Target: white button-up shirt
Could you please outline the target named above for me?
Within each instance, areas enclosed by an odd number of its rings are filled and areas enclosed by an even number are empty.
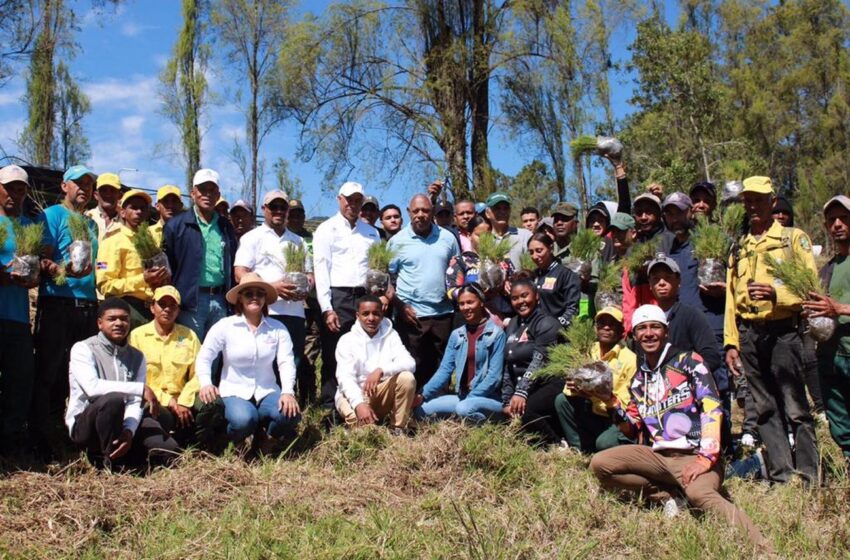
[[[359,287],[365,284],[367,268],[367,253],[369,246],[381,240],[377,229],[361,220],[357,219],[353,228],[340,212],[317,227],[313,237],[314,270],[318,302],[323,313],[332,310],[331,299],[331,287]]]
[[[234,265],[247,268],[258,274],[266,282],[273,283],[282,280],[285,272],[286,260],[284,256],[284,249],[289,243],[300,246],[304,243],[302,238],[288,230],[284,230],[283,234],[278,236],[273,229],[263,224],[242,235],[234,260]],[[284,315],[305,318],[303,301],[290,301],[279,298],[269,306],[270,315]],[[311,271],[310,258],[306,255],[304,265],[306,273]]]
[[[211,375],[212,363],[219,353],[223,352],[223,368],[219,391],[221,397],[235,396],[247,400],[253,398],[258,402],[268,395],[279,391],[284,394],[294,394],[296,372],[291,339],[284,325],[276,320],[265,317],[253,333],[243,315],[233,315],[220,320],[208,332],[196,360],[196,373],[202,388],[212,384]],[[277,360],[281,386],[277,384],[272,364]]]

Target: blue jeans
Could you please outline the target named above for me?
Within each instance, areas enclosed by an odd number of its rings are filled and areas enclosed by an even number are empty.
[[[230,441],[238,442],[255,433],[259,427],[267,425],[267,433],[270,437],[277,438],[282,436],[288,431],[293,431],[300,420],[300,414],[289,418],[279,411],[278,404],[280,393],[275,392],[266,396],[258,403],[233,396],[222,398],[225,408],[225,416],[227,423],[227,436]]]
[[[210,328],[217,322],[228,315],[226,302],[223,294],[218,294],[210,295],[209,293],[199,292],[197,306],[194,311],[181,310],[177,320],[178,323],[192,329],[202,342]]]
[[[455,394],[434,398],[424,403],[414,411],[414,416],[420,419],[431,416],[438,418],[447,418],[454,415],[467,419],[475,423],[482,423],[487,420],[499,420],[503,417],[501,401],[483,397],[468,397],[462,400]]]

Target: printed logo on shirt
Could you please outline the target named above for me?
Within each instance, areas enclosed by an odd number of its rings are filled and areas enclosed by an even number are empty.
[[[547,290],[554,290],[555,288],[556,282],[556,278],[552,277],[546,277],[543,284],[540,289]]]

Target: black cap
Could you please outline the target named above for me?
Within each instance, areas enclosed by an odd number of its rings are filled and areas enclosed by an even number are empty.
[[[453,206],[451,202],[447,201],[442,201],[437,203],[434,209],[434,215],[436,215],[446,211],[453,214],[454,212]]]
[[[694,192],[699,189],[702,189],[709,193],[710,197],[716,198],[716,188],[714,184],[710,182],[704,181],[695,183],[689,190],[689,194],[692,198]]]

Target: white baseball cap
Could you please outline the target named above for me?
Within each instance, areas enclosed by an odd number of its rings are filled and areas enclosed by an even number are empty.
[[[646,322],[657,322],[662,324],[668,326],[667,318],[665,313],[659,306],[647,304],[639,307],[635,310],[632,316],[632,329],[634,329],[640,324]]]
[[[29,181],[27,172],[19,166],[14,164],[3,167],[0,171],[0,184],[6,185],[15,182],[25,182],[29,187]]]
[[[198,170],[194,175],[193,180],[193,187],[194,187],[207,182],[211,182],[219,186],[220,182],[219,174],[215,171],[211,169],[206,168]]]
[[[341,196],[346,197],[350,196],[354,194],[363,194],[364,192],[363,186],[359,183],[350,181],[345,183],[340,187],[339,194]]]

